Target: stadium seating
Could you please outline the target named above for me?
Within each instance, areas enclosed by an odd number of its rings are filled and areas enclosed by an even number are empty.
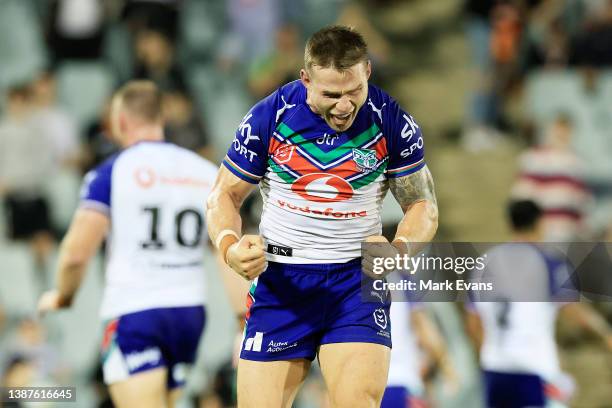
[[[65,168],[61,168],[49,181],[46,187],[46,195],[49,201],[51,213],[51,218],[53,225],[61,231],[65,231],[68,227],[78,203],[78,195],[80,184],[80,176],[75,171]]]
[[[595,182],[612,182],[612,166],[608,159],[612,153],[612,146],[609,135],[612,123],[612,73],[608,71],[595,78],[595,91],[590,91],[586,85],[586,80],[582,72],[575,70],[540,70],[530,74],[527,81],[525,91],[525,110],[529,117],[543,130],[555,116],[561,113],[568,115],[574,126],[573,144],[578,153],[584,160],[587,165],[587,177]]]
[[[75,117],[77,121],[82,128],[99,116],[104,104],[112,93],[115,83],[115,79],[111,70],[105,64],[94,62],[65,62],[59,67],[57,75],[58,83],[58,95],[60,104],[71,114]]]
[[[220,38],[221,25],[223,21],[223,10],[218,9],[222,3],[214,4],[216,2],[206,2],[198,0],[187,0],[181,8],[180,13],[181,24],[180,31],[182,50],[188,60],[202,60],[211,59]]]
[[[106,31],[103,44],[103,56],[110,64],[121,83],[131,78],[133,67],[133,58],[131,46],[132,39],[127,28],[119,24],[110,24]]]
[[[1,63],[0,76],[0,88],[12,84],[25,82],[32,79],[39,70],[43,68],[46,62],[46,55],[44,49],[41,28],[37,23],[35,13],[29,2],[20,0],[2,0],[0,4],[0,59]]]
[[[525,92],[526,103],[525,108],[529,115],[538,122],[543,123],[547,122],[559,112],[569,112],[574,110],[582,97],[582,81],[579,74],[575,71],[563,70],[556,71],[545,70],[541,71],[535,71],[529,75],[526,85]]]
[[[25,244],[19,243],[4,243],[0,245],[0,260],[2,260],[2,266],[0,270],[0,297],[3,306],[11,317],[17,317],[31,315],[35,312],[38,292],[41,287],[37,279],[34,267],[34,263],[30,253],[29,247]]]
[[[189,73],[188,80],[200,112],[207,124],[215,151],[223,157],[231,142],[234,134],[240,122],[248,110],[251,102],[240,79],[221,73],[212,66],[208,65],[196,65]]]

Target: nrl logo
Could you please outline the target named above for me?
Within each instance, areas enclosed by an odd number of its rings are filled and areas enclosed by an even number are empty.
[[[283,145],[279,148],[278,148],[274,154],[274,156],[278,164],[282,164],[286,163],[291,160],[291,158],[295,149],[295,145]]]
[[[378,161],[376,157],[376,151],[374,150],[353,148],[352,150],[353,160],[356,164],[359,170],[363,172],[372,171],[375,167]]]

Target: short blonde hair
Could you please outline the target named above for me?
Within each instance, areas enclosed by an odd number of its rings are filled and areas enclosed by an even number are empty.
[[[338,25],[334,25],[323,28],[311,36],[308,40],[305,49],[304,61],[306,70],[310,70],[315,65],[324,68],[333,68],[340,71],[350,68],[360,62],[366,62],[368,59],[368,54],[367,45],[362,35],[351,27]]]
[[[114,96],[121,109],[124,109],[131,114],[147,122],[157,122],[161,120],[162,116],[162,93],[154,82],[147,80],[133,80],[125,84],[116,92]]]

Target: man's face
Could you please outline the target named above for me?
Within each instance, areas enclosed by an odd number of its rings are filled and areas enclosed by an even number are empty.
[[[333,68],[323,68],[315,65],[308,72],[303,68],[300,74],[301,79],[307,90],[307,103],[315,113],[321,115],[329,126],[336,131],[345,131],[351,126],[359,110],[365,103],[368,92],[368,81],[371,71],[370,61],[366,63],[359,63],[346,70],[340,71]]]

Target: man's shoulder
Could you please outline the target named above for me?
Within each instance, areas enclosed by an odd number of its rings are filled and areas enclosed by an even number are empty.
[[[93,168],[87,173],[88,175],[95,174],[110,174],[118,158],[122,154],[123,150],[118,152],[114,153],[105,159],[103,161]]]
[[[394,99],[386,91],[379,87],[373,84],[368,83],[368,101],[372,102],[376,105],[381,105],[386,103],[387,105],[391,103],[396,103]]]
[[[187,161],[194,167],[199,167],[203,171],[208,174],[217,174],[218,166],[211,161],[203,157],[199,154],[189,149],[170,143],[167,144],[171,146],[176,149],[177,155],[179,155]]]
[[[253,107],[249,113],[253,115],[264,115],[270,118],[272,122],[277,123],[281,118],[290,113],[293,108],[305,103],[305,89],[300,80],[296,80],[284,85],[266,97],[258,101]]]

